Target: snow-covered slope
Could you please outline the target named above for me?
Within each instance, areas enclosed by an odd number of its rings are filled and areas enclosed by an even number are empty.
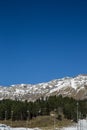
[[[46,83],[40,83],[35,85],[29,84],[24,84],[12,85],[8,87],[6,87],[0,86],[0,100],[5,99],[20,100],[25,101],[23,100],[33,101],[43,96],[44,98],[44,99],[49,96],[52,95],[59,95],[72,97],[76,99],[87,99],[87,75],[78,75],[78,76],[73,78],[69,77],[62,78],[60,79],[56,79]]]

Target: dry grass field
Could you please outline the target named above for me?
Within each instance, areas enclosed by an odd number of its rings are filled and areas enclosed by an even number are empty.
[[[43,130],[53,130],[55,126],[55,128],[61,128],[62,127],[71,125],[72,123],[70,120],[64,119],[61,121],[58,120],[53,117],[49,116],[39,116],[36,118],[31,119],[33,120],[25,121],[14,121],[8,120],[0,121],[0,123],[6,124],[13,127],[22,127],[29,128],[33,128],[37,127],[42,129]]]

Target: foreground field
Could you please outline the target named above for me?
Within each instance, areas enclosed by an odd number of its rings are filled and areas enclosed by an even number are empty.
[[[39,116],[36,118],[31,119],[33,120],[25,121],[12,121],[10,120],[0,121],[0,123],[8,125],[12,127],[16,127],[17,129],[17,127],[32,128],[40,128],[44,130],[53,130],[55,126],[55,128],[60,128],[72,125],[73,124],[70,120],[64,119],[62,121],[58,120],[53,117],[49,116]]]
[[[51,127],[46,129],[45,127],[41,129],[39,128],[26,128],[28,127],[25,128],[21,127],[15,128],[11,127],[13,128],[7,126],[7,128],[4,128],[0,126],[0,130],[78,130],[76,129],[81,130],[87,130],[87,120],[81,120],[77,123],[79,124],[75,124],[69,127],[70,126],[61,128],[55,128],[55,129]],[[0,125],[1,125],[1,124],[0,123]],[[6,126],[6,125],[5,124],[5,126]]]
[[[13,127],[10,127],[6,125],[0,124],[0,130],[78,130],[76,129],[81,130],[87,130],[87,120],[79,120],[78,124],[73,124],[70,126],[63,127],[62,125],[62,128],[58,126],[55,125],[57,124],[54,125],[55,127],[50,126],[50,127],[36,128],[28,128],[27,125],[24,129],[24,127],[15,127],[17,128]],[[3,126],[4,126],[4,127],[3,128]]]

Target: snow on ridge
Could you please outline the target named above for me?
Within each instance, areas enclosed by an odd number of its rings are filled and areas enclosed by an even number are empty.
[[[8,87],[0,87],[0,92],[1,96],[0,98],[5,98],[3,97],[9,98],[11,94],[11,98],[15,99],[15,95],[20,101],[20,95],[22,99],[23,96],[23,100],[27,99],[26,100],[30,98],[31,99],[34,94],[36,94],[35,97],[38,97],[38,95],[47,96],[49,95],[50,97],[50,93],[52,95],[53,93],[56,94],[58,93],[59,94],[61,90],[61,94],[72,95],[72,91],[77,92],[75,93],[79,93],[81,89],[82,91],[83,89],[86,90],[85,92],[87,92],[86,86],[87,86],[87,76],[78,75],[78,76],[73,78],[69,77],[61,78],[62,79],[57,79],[47,82],[43,83],[39,83],[35,85],[29,84],[20,84],[12,85]]]
[[[72,89],[73,87],[76,91],[77,88],[77,85],[74,79],[72,79],[71,82]]]

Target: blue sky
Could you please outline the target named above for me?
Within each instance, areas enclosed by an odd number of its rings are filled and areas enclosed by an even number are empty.
[[[49,81],[53,79],[69,76],[71,77],[80,74],[87,74],[87,1],[85,0],[49,0],[31,0],[33,1],[25,0],[1,0],[0,3],[0,85],[7,85],[23,83],[30,83],[34,84],[36,83]]]

